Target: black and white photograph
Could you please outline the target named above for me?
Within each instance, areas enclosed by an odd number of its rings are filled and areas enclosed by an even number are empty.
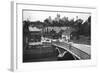
[[[86,60],[90,60],[91,58],[91,13],[87,12],[81,12],[69,11],[65,11],[47,10],[37,10],[23,9],[22,12],[22,34],[23,34],[22,38],[23,42],[22,47],[23,47],[22,51],[23,59],[23,63],[34,62],[55,61],[65,61]]]

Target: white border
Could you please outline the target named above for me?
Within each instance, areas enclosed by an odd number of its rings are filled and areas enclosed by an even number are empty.
[[[23,63],[22,60],[22,25],[21,27],[22,23],[22,9],[41,10],[49,10],[47,9],[52,10],[63,11],[68,10],[66,11],[82,12],[87,12],[91,13],[92,18],[92,22],[91,22],[92,24],[91,29],[97,28],[95,27],[96,21],[96,9],[93,7],[82,7],[66,6],[56,6],[52,5],[54,6],[50,5],[49,6],[47,5],[39,5],[33,4],[32,6],[32,3],[24,3],[26,4],[19,2],[21,3],[15,2],[14,3],[14,21],[13,32],[14,30],[13,37],[14,35],[13,43],[14,41],[13,47],[14,45],[13,49],[14,47],[13,54],[13,60],[12,64],[13,62],[12,69],[15,71],[28,71],[26,70],[30,71],[35,69],[39,70],[37,69],[52,69],[61,68],[72,67],[76,66],[74,67],[87,66],[96,65],[96,58],[97,60],[96,56],[97,56],[96,54],[95,41],[93,40],[95,36],[94,35],[96,31],[91,30],[92,32],[92,38],[91,36],[92,44],[91,49],[92,59],[90,60],[69,61],[53,62],[41,62],[35,63],[37,62],[29,63]]]

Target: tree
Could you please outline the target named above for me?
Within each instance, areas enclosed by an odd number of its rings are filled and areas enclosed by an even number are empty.
[[[81,28],[82,30],[82,26],[83,20],[81,19],[77,19],[75,22],[72,20],[71,24],[70,24],[73,29],[75,29],[70,33],[74,36],[72,37],[76,37],[76,39],[77,39],[81,38],[79,37],[82,31]]]
[[[30,21],[23,21],[23,46],[25,50],[28,44],[29,31]]]

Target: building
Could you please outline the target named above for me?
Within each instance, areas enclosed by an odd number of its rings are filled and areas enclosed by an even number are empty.
[[[71,32],[70,28],[68,28],[62,33],[62,37],[63,41],[65,41],[69,42],[70,38],[70,34]]]
[[[57,14],[57,18],[56,16],[55,21],[59,22],[60,18],[60,14]]]
[[[29,45],[40,44],[42,43],[40,43],[41,41],[41,30],[43,30],[36,27],[31,27],[30,25],[29,30],[29,38],[28,39]]]

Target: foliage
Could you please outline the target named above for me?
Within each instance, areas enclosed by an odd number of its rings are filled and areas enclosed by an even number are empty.
[[[70,27],[71,29],[71,30],[72,33],[70,33],[78,38],[79,38],[79,35],[90,36],[91,36],[91,16],[89,16],[89,17],[84,23],[82,19],[77,19],[75,22],[74,19],[70,20],[68,20],[68,17],[60,18],[59,21],[54,20],[56,19],[52,20],[48,18],[46,18],[43,22],[39,21],[32,22],[28,21],[23,21],[23,29],[24,35],[28,35],[29,29],[28,28],[31,24],[33,28],[34,26],[39,28],[52,27],[56,27],[54,26],[59,27]],[[53,29],[50,33],[50,34],[55,33],[56,33]],[[62,33],[62,29],[61,32],[59,33]]]

